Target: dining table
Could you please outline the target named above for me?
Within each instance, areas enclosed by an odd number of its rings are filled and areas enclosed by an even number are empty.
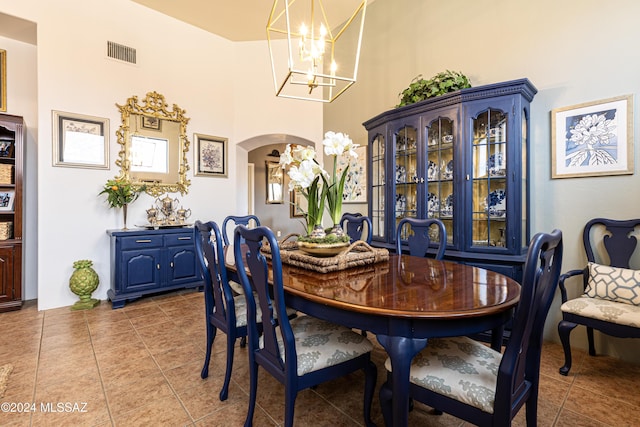
[[[282,263],[285,303],[300,312],[374,334],[391,360],[393,426],[406,426],[408,422],[409,402],[409,373],[412,358],[426,346],[429,338],[470,335],[493,330],[492,347],[500,347],[502,340],[502,326],[511,319],[513,310],[519,301],[520,283],[504,275],[486,269],[454,262],[407,255],[389,254],[388,260],[342,270],[322,273],[298,266]],[[225,250],[225,262],[230,279],[238,280],[232,250]]]

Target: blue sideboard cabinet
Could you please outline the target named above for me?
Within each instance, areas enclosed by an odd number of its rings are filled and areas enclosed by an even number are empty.
[[[363,124],[368,132],[369,200],[369,215],[373,224],[373,245],[394,249],[397,238],[404,244],[407,235],[395,236],[397,223],[404,218],[439,218],[445,223],[448,239],[445,259],[493,270],[520,281],[529,241],[529,134],[530,104],[537,91],[527,78],[461,90],[381,113]]]
[[[107,293],[114,309],[123,307],[127,301],[136,299],[146,295],[178,289],[199,287],[203,285],[201,274],[197,261],[193,232],[193,228],[169,228],[154,230],[141,229],[129,230],[107,230],[110,240],[111,276],[111,286]]]

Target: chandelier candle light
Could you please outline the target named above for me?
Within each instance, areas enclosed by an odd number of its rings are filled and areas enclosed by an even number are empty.
[[[342,0],[332,3],[332,10],[328,14],[323,0],[274,0],[267,26],[267,35],[276,96],[324,102],[332,102],[356,81],[367,0]],[[283,36],[286,36],[287,56],[283,55],[284,47]]]
[[[338,177],[337,170],[338,156],[349,155],[356,158],[358,154],[354,151],[358,146],[346,134],[329,131],[325,135],[323,142],[325,156],[333,156],[333,169],[332,174],[327,173],[317,162],[315,148],[311,146],[293,146],[289,143],[280,158],[280,164],[283,168],[288,167],[289,185],[289,191],[299,191],[307,200],[307,211],[303,213],[306,223],[307,235],[299,237],[298,241],[349,242],[349,237],[344,233],[339,224],[342,214],[342,207],[344,186],[348,170],[348,165]],[[331,230],[327,235],[323,230],[322,221],[325,205],[333,226]]]

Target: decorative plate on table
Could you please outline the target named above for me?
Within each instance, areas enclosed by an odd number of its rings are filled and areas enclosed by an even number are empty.
[[[443,161],[443,166],[441,169],[441,175],[442,179],[448,180],[449,179],[453,179],[453,160],[448,161],[450,162]]]
[[[428,193],[427,207],[428,215],[429,218],[433,218],[438,212],[439,208],[439,200],[437,196],[433,193]]]
[[[505,167],[505,160],[502,153],[495,153],[489,157],[487,164],[487,168],[490,176],[503,176],[506,174]]]
[[[453,216],[453,210],[454,198],[453,194],[451,194],[446,197],[442,203],[440,211],[441,211],[441,215],[444,217],[449,217]]]
[[[485,200],[485,209],[490,217],[504,217],[506,214],[506,194],[504,190],[495,190],[489,194]]]
[[[437,164],[432,161],[429,161],[428,166],[428,175],[427,173],[428,180],[437,180],[438,178],[439,169],[437,165]]]
[[[406,169],[405,167],[400,165],[396,165],[396,183],[402,183],[406,182]]]

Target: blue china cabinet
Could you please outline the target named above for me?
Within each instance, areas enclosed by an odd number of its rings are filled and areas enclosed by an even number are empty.
[[[369,215],[373,223],[373,245],[393,249],[397,238],[405,240],[406,236],[395,236],[397,222],[406,217],[442,219],[447,229],[446,259],[482,267],[520,280],[529,240],[529,168],[528,161],[530,104],[537,90],[527,78],[461,90],[382,113],[362,124],[368,132],[369,200]]]

